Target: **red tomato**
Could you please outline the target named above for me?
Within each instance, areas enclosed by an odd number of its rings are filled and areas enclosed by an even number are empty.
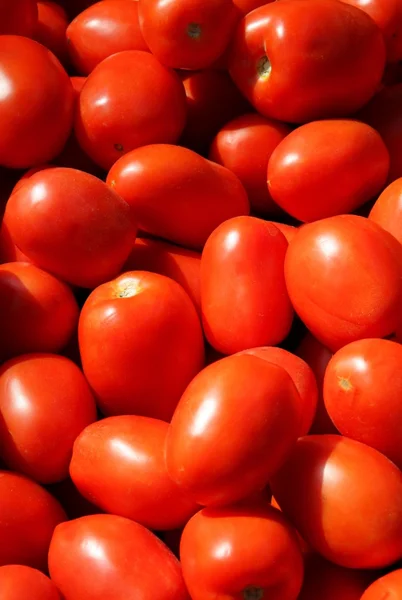
[[[66,519],[66,515],[58,502],[43,488],[29,479],[21,475],[6,471],[0,471],[0,535],[2,542],[0,546],[0,565],[20,564],[29,566],[46,571],[48,550],[53,531],[57,525]]]
[[[402,569],[398,569],[381,577],[370,586],[361,597],[361,600],[397,600],[402,597]]]
[[[336,119],[309,123],[300,127],[288,135],[274,150],[269,161],[268,170],[268,189],[275,202],[289,214],[301,221],[313,221],[339,214],[351,212],[360,207],[381,191],[386,183],[390,164],[389,153],[379,134],[371,127],[358,121]]]
[[[97,419],[95,401],[88,384],[78,367],[71,361],[66,358],[50,354],[28,354],[6,362],[0,370],[0,455],[8,467],[25,474],[38,482],[46,484],[65,479],[68,475],[74,441],[85,427]]]
[[[290,122],[300,123],[327,117],[348,116],[360,108],[373,96],[381,81],[385,64],[385,44],[380,30],[368,15],[353,6],[331,0],[289,0],[285,2],[272,2],[249,13],[240,24],[235,36],[229,63],[231,75],[238,87],[262,115]]]
[[[373,206],[369,215],[369,219],[373,221],[390,233],[402,244],[402,178],[399,178],[390,184],[381,194]]]
[[[38,4],[38,23],[35,32],[35,39],[53,52],[58,59],[64,64],[68,63],[68,53],[66,36],[66,32],[68,25],[68,18],[64,9],[58,3],[51,1],[40,1]]]
[[[359,442],[336,435],[313,435],[299,439],[289,459],[270,481],[273,493],[283,511],[291,520],[302,536],[313,549],[332,562],[348,568],[379,568],[394,563],[402,555],[402,473],[394,464],[377,451]]]
[[[158,530],[173,529],[184,525],[197,510],[197,505],[180,490],[167,474],[164,451],[168,427],[167,423],[150,418],[134,416],[118,416],[104,419],[87,427],[76,440],[70,468],[71,477],[81,494],[106,512],[129,518],[151,529]]]
[[[144,527],[128,519],[112,515],[93,515],[65,523],[56,528],[49,551],[49,568],[52,579],[66,600],[138,600],[142,599],[163,600],[189,600],[182,576],[179,562],[163,543]]]
[[[107,178],[107,183],[130,204],[142,230],[186,247],[201,250],[212,230],[231,217],[248,213],[249,209],[246,192],[238,178],[230,171],[205,159],[194,152],[182,147],[162,144],[155,144],[136,149],[119,160],[111,169]]]
[[[280,467],[293,445],[300,429],[300,398],[291,378],[284,369],[254,356],[241,355],[225,358],[208,366],[195,377],[184,393],[173,416],[166,443],[166,461],[170,477],[185,490],[192,494],[198,503],[208,505],[229,504],[263,489],[271,475]]]
[[[186,101],[183,85],[175,72],[161,65],[157,59],[147,52],[135,51],[124,51],[109,57],[95,68],[89,77],[80,95],[79,105],[76,116],[75,129],[78,141],[82,147],[95,162],[105,169],[109,169],[121,156],[134,149],[147,144],[160,143],[176,143],[183,129],[186,118]]]
[[[42,164],[25,171],[23,175],[19,178],[12,190],[10,195],[18,191],[23,187],[27,180],[28,180],[34,175],[39,172],[46,170],[55,168],[55,166],[51,164]]]
[[[138,271],[126,273],[94,290],[82,309],[79,325],[79,343],[84,372],[97,397],[99,407],[105,415],[134,414],[169,420],[186,386],[203,366],[204,352],[202,330],[193,304],[181,286],[174,281],[161,275]]]
[[[12,262],[31,262],[17,247],[14,243],[8,230],[5,224],[3,223],[0,229],[0,264]]]
[[[0,330],[1,334],[0,355],[0,362],[14,356],[30,352],[58,352],[66,345],[72,336],[77,324],[79,309],[72,292],[68,286],[51,275],[31,264],[15,262],[0,265]]]
[[[73,89],[75,96],[76,102],[78,99],[81,91],[85,83],[86,83],[87,77],[81,76],[71,76],[70,79]]]
[[[352,215],[344,215],[329,218],[303,226],[290,244],[285,260],[285,277],[290,298],[295,309],[307,327],[319,341],[332,350],[336,350],[353,341],[369,337],[384,337],[394,332],[399,325],[402,296],[402,247],[393,236],[368,219]]]
[[[285,237],[288,242],[289,243],[290,243],[296,234],[298,230],[299,229],[295,226],[290,225],[274,221],[267,221],[270,223],[276,226],[279,230]]]
[[[77,71],[88,76],[98,64],[108,57],[119,52],[129,50],[136,50],[147,51],[148,49],[140,30],[138,14],[138,3],[131,0],[103,0],[91,6],[77,16],[70,24],[67,31],[67,41],[71,60]]]
[[[202,509],[190,520],[184,529],[181,540],[180,553],[184,579],[193,600],[209,600],[221,598],[227,600],[249,600],[270,597],[282,600],[296,600],[302,584],[303,576],[303,561],[296,533],[279,512],[268,505],[245,505],[231,507]]]
[[[20,565],[7,565],[0,567],[0,595],[3,600],[33,600],[62,600],[55,585],[51,580],[38,570],[28,567]]]
[[[10,197],[6,208],[5,221],[14,242],[28,257],[40,266],[72,284],[91,288],[112,278],[118,273],[128,256],[135,240],[136,228],[130,207],[112,190],[105,183],[93,176],[77,170],[61,168],[54,168],[39,172],[29,178],[23,186]]]
[[[29,37],[34,34],[38,18],[38,12],[36,0],[16,0],[12,2],[9,0],[0,0],[0,35],[9,34]]]
[[[247,192],[252,211],[258,214],[267,215],[280,214],[281,211],[278,206],[272,199],[267,187],[267,170],[269,158],[277,146],[290,132],[291,128],[285,124],[273,121],[254,113],[241,116],[229,122],[219,131],[212,144],[209,155],[210,159],[226,167],[235,173],[243,184]]]
[[[276,345],[286,337],[291,327],[293,316],[293,310],[287,293],[284,276],[284,261],[288,245],[286,239],[274,225],[253,217],[240,217],[228,220],[217,228],[208,239],[203,252],[201,262],[201,298],[204,332],[210,344],[224,354],[232,354],[246,349],[264,345]]]
[[[36,42],[20,36],[0,36],[0,76],[2,84],[0,98],[0,164],[12,168],[26,168],[46,162],[57,156],[63,147],[71,130],[73,117],[73,93],[70,81],[66,73],[53,54]]]

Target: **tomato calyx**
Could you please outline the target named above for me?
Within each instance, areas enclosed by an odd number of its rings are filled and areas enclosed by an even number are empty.
[[[124,150],[124,148],[122,144],[118,143],[116,143],[115,145],[114,143],[114,148],[119,152],[123,152]]]
[[[263,599],[264,595],[264,591],[262,588],[253,586],[249,586],[243,590],[243,596],[244,600],[259,600]]]
[[[265,79],[269,77],[271,73],[272,69],[271,61],[269,59],[267,55],[264,55],[258,60],[257,65],[257,72],[259,77]]]
[[[201,37],[202,29],[200,25],[196,23],[190,23],[187,27],[187,34],[190,38],[198,40]]]

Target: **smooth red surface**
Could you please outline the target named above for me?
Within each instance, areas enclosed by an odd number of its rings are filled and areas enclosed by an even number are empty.
[[[402,178],[399,178],[390,184],[379,196],[371,210],[369,215],[369,219],[381,226],[384,229],[390,233],[402,244]]]
[[[9,0],[0,0],[0,35],[16,35],[29,37],[33,35],[37,24],[38,14],[37,4],[35,0],[17,0],[11,3]]]
[[[398,569],[381,577],[370,586],[361,597],[361,600],[398,600],[402,594],[402,569]]]
[[[38,23],[35,32],[35,40],[39,42],[49,49],[64,65],[68,65],[68,53],[66,36],[66,32],[69,22],[67,14],[63,8],[55,2],[41,1],[37,3],[38,9]]]
[[[20,565],[5,565],[0,568],[0,593],[2,600],[25,600],[28,598],[31,600],[61,600],[58,590],[51,580],[38,570],[28,567]]]

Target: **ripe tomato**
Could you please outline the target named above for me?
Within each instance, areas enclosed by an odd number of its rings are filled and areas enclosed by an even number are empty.
[[[203,366],[204,356],[203,338],[200,323],[192,302],[181,286],[169,278],[152,273],[136,271],[126,273],[114,280],[99,287],[92,292],[82,309],[79,325],[79,343],[84,372],[96,395],[100,409],[106,415],[134,414],[169,420],[186,386]]]
[[[267,187],[267,170],[269,158],[277,146],[291,131],[289,126],[263,117],[257,114],[252,113],[243,115],[229,122],[219,131],[212,144],[210,151],[209,158],[233,171],[239,177],[247,192],[252,211],[262,215],[271,215],[280,214],[281,210],[272,199]]]
[[[3,600],[25,600],[28,598],[31,600],[61,600],[58,590],[51,580],[38,570],[28,567],[20,565],[5,565],[0,568],[0,595]]]
[[[136,227],[130,207],[112,190],[103,182],[95,177],[77,170],[62,168],[54,168],[41,171],[30,177],[20,189],[11,196],[8,202],[4,219],[14,242],[28,257],[40,266],[72,284],[84,287],[92,288],[117,275],[129,254],[135,239]]]
[[[138,3],[131,0],[102,0],[84,10],[68,25],[67,34],[68,48],[71,60],[77,71],[88,76],[98,64],[108,57],[116,53],[127,50],[136,50],[147,51],[148,49],[140,30],[138,14]]]
[[[187,388],[180,401],[171,422],[166,443],[166,462],[169,474],[174,481],[191,494],[198,503],[208,505],[228,504],[248,496],[264,488],[270,476],[280,467],[293,445],[300,429],[300,398],[291,378],[284,369],[254,356],[241,355],[225,358],[208,366],[196,376]]]
[[[68,64],[68,53],[66,36],[66,32],[68,25],[68,18],[64,9],[58,3],[51,1],[41,1],[37,3],[38,9],[38,23],[35,32],[35,39],[50,50],[64,64]]]
[[[128,519],[112,515],[93,515],[65,523],[56,528],[49,551],[49,568],[51,577],[63,596],[67,600],[136,600],[152,598],[152,600],[189,600],[182,576],[179,562],[163,543],[144,527]]]
[[[224,354],[232,354],[246,349],[264,345],[276,345],[286,337],[291,327],[293,316],[293,309],[287,293],[284,276],[284,261],[288,245],[286,239],[274,225],[253,217],[240,217],[226,221],[215,230],[209,238],[203,250],[201,262],[201,298],[204,332],[210,344]]]
[[[0,535],[2,542],[0,546],[0,565],[20,564],[29,566],[46,571],[48,550],[53,531],[57,525],[67,518],[58,501],[43,488],[29,479],[21,475],[6,471],[0,471]]]
[[[367,337],[384,337],[394,332],[399,324],[402,298],[402,247],[393,236],[368,219],[352,215],[343,215],[321,220],[304,226],[290,243],[285,262],[285,274],[288,292],[294,308],[314,336],[330,349],[335,350],[350,342]]]
[[[268,597],[277,598],[281,600],[297,600],[303,578],[303,561],[296,534],[280,512],[266,504],[244,505],[221,508],[205,508],[192,517],[183,530],[180,547],[180,555],[184,578],[192,600],[211,600],[218,597],[227,600],[250,600]]]
[[[382,190],[387,180],[390,163],[389,153],[379,134],[371,127],[358,121],[336,119],[309,123],[300,127],[288,135],[274,150],[269,161],[268,170],[268,189],[275,202],[288,213],[299,220],[307,222],[354,211],[372,198]]]
[[[402,178],[399,178],[390,184],[382,193],[376,201],[369,215],[369,219],[373,221],[379,225],[394,236],[398,241],[402,243]]]
[[[289,244],[296,234],[298,230],[299,229],[295,226],[274,221],[267,221],[270,223],[276,226],[279,230],[285,237],[288,242]]]
[[[262,115],[289,122],[300,123],[328,117],[348,116],[363,106],[373,95],[380,84],[385,64],[385,47],[382,34],[371,18],[362,11],[352,6],[331,0],[289,0],[285,2],[272,2],[249,13],[240,24],[236,33],[229,62],[230,72],[238,87]]]
[[[378,579],[365,591],[360,600],[385,600],[388,598],[391,600],[397,600],[401,597],[402,591],[402,569],[398,569],[385,575]]]
[[[16,0],[10,3],[10,0],[0,0],[0,35],[8,34],[29,37],[34,34],[38,18],[38,12],[36,0]]]
[[[107,183],[130,204],[142,230],[186,247],[201,250],[212,230],[231,217],[248,213],[249,207],[246,193],[239,179],[230,170],[209,161],[190,150],[177,146],[161,144],[155,144],[136,149],[119,160],[111,169],[107,178]]]
[[[186,101],[183,85],[175,72],[161,65],[157,59],[147,52],[135,51],[124,51],[109,57],[95,68],[89,77],[80,95],[75,124],[77,139],[82,147],[96,163],[108,170],[120,157],[134,149],[147,144],[160,143],[176,143],[184,127],[186,116]]]
[[[0,264],[12,262],[31,262],[17,247],[14,243],[7,228],[4,222],[0,228]]]
[[[402,549],[402,473],[394,464],[376,450],[359,442],[336,435],[312,435],[299,439],[290,457],[280,471],[276,473],[270,482],[273,493],[283,511],[291,520],[302,536],[313,549],[332,562],[348,568],[380,568],[391,564],[401,557]]]
[[[97,419],[95,401],[88,384],[80,370],[72,361],[60,356],[49,354],[28,354],[9,361],[0,368],[0,456],[8,467],[25,474],[38,482],[46,484],[65,479],[68,475],[74,440],[85,427]]]
[[[65,284],[46,272],[31,264],[15,262],[0,265],[0,329],[1,333],[0,356],[0,362],[17,355],[30,352],[58,352],[67,344],[72,335],[77,324],[79,311],[77,303],[70,288]]]

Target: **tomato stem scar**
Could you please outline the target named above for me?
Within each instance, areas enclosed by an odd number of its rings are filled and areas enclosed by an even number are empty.
[[[257,70],[259,77],[264,78],[268,78],[272,70],[272,66],[270,61],[268,57],[265,55],[264,56],[260,58],[257,64]]]
[[[191,39],[199,39],[201,36],[202,30],[200,25],[196,23],[190,23],[187,28],[187,33]]]
[[[114,148],[118,151],[121,152],[125,149],[124,148],[121,144],[117,143],[118,144],[114,144]]]
[[[260,600],[264,597],[264,593],[263,589],[259,587],[249,586],[243,592],[243,596],[244,600]]]

